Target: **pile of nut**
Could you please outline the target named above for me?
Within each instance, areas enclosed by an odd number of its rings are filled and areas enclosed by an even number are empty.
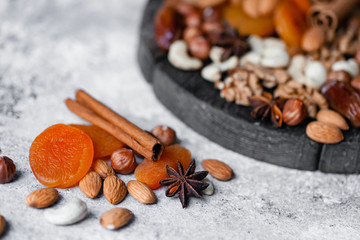
[[[145,184],[137,180],[130,180],[126,185],[116,174],[132,174],[137,166],[135,154],[131,149],[122,148],[113,152],[110,158],[110,164],[104,159],[94,159],[90,171],[79,181],[79,188],[87,198],[96,198],[102,189],[105,197],[107,201],[114,205],[118,204],[129,194],[142,204],[154,204],[157,200],[155,193]],[[57,201],[59,197],[59,193],[55,188],[47,187],[33,191],[26,197],[25,202],[28,206],[38,209],[48,208],[44,211],[44,218],[49,222],[55,225],[69,225],[74,224],[84,219],[87,215],[87,206],[85,202],[77,198],[74,198],[64,205],[56,209],[49,208],[54,205]],[[131,220],[134,214],[126,208],[114,208],[101,215],[100,222],[103,227],[110,230],[115,230],[127,225]],[[209,172],[216,179],[222,181],[228,181],[234,176],[231,168],[223,162],[216,160],[202,160],[203,168]],[[16,169],[14,162],[9,158],[5,156],[0,158],[0,184],[10,183],[15,175]],[[165,126],[157,126],[150,133],[160,140],[165,146],[169,146],[175,143],[176,139],[176,133],[172,128]],[[212,195],[214,192],[214,187],[211,181],[207,178],[202,180],[209,186],[201,192],[206,195]],[[0,237],[5,228],[6,222],[4,217],[0,215]]]
[[[285,101],[295,99],[303,104],[288,104],[297,109],[283,108],[284,104],[278,105],[280,111],[279,118],[283,118],[274,125],[280,128],[283,122],[290,126],[294,126],[300,124],[307,118],[315,119],[320,111],[329,109],[329,107],[349,119],[353,126],[357,127],[357,122],[360,122],[360,109],[356,108],[355,118],[351,114],[351,109],[355,106],[360,105],[360,97],[358,97],[360,89],[360,16],[355,13],[343,27],[334,32],[325,32],[322,28],[309,26],[301,38],[301,46],[297,48],[290,48],[281,38],[269,37],[262,38],[254,35],[247,36],[246,40],[237,34],[231,34],[234,38],[232,51],[226,46],[219,44],[225,41],[229,42],[225,31],[226,25],[221,22],[216,8],[212,2],[201,6],[203,15],[196,9],[197,5],[192,1],[175,1],[172,6],[174,10],[182,15],[185,27],[179,33],[180,38],[174,38],[168,49],[168,60],[173,66],[182,70],[200,70],[202,78],[207,81],[214,83],[215,88],[220,91],[220,96],[227,101],[244,106],[260,107],[252,104],[256,99],[250,99],[259,96],[267,96],[268,100],[277,99]],[[343,82],[350,85],[349,104],[342,110],[338,103],[340,100],[328,97],[326,86],[333,81]],[[260,16],[261,12],[254,12],[252,1],[240,1],[246,14]],[[268,119],[268,116],[251,113],[263,120]],[[330,141],[322,141],[309,136],[313,140],[327,144]],[[213,41],[214,35],[218,34],[218,41]],[[208,60],[212,60],[210,64],[203,66]],[[289,120],[290,115],[298,118]],[[346,86],[341,91],[346,92]],[[269,92],[273,96],[269,99]]]

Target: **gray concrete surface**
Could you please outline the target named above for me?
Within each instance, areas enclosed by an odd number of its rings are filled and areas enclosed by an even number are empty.
[[[136,62],[137,30],[145,0],[120,1],[116,0],[33,0],[1,0],[0,5],[0,154],[9,156],[16,162],[17,170],[16,178],[12,183],[0,185],[0,213],[8,220],[9,226],[3,239],[188,239],[360,239],[360,177],[356,175],[333,175],[316,172],[306,172],[282,168],[253,160],[225,149],[209,141],[190,129],[163,107],[155,97],[150,86],[144,81]],[[201,199],[192,198],[187,209],[182,209],[179,200],[166,198],[163,189],[155,191],[159,202],[151,206],[142,205],[130,196],[117,206],[128,208],[134,212],[135,218],[127,228],[112,232],[105,229],[99,224],[100,214],[114,207],[102,196],[94,200],[85,198],[78,188],[60,190],[61,198],[56,207],[63,205],[70,199],[77,197],[85,201],[90,209],[86,220],[74,225],[65,227],[53,226],[44,219],[42,210],[31,209],[23,203],[27,194],[41,186],[32,173],[28,163],[28,152],[31,142],[42,130],[56,123],[83,123],[83,121],[69,112],[62,101],[72,96],[77,88],[83,88],[145,129],[150,129],[157,124],[167,124],[176,129],[183,145],[190,149],[198,162],[206,158],[218,158],[229,164],[237,175],[231,182],[220,182],[210,177],[216,188],[215,195]],[[126,182],[135,177],[131,175],[120,177]]]

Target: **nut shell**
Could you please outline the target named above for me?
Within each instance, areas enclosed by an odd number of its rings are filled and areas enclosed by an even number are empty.
[[[151,132],[154,136],[160,140],[160,142],[166,146],[169,146],[175,143],[176,139],[176,132],[171,128],[167,126],[156,126]]]
[[[45,208],[51,206],[57,201],[59,194],[57,190],[53,188],[43,188],[34,191],[27,196],[25,200],[25,203],[29,206],[35,208]]]
[[[307,113],[306,108],[303,102],[299,99],[290,99],[286,101],[286,102],[283,109],[283,120],[287,125],[291,126],[295,126],[303,122],[306,117]]]
[[[126,225],[132,219],[133,215],[131,211],[125,208],[114,208],[106,212],[101,216],[100,221],[101,225],[106,228],[110,230],[115,230],[120,228]]]
[[[96,173],[97,172],[100,175],[102,179],[104,179],[109,176],[114,175],[115,175],[115,173],[112,167],[105,162],[104,160],[98,159],[94,159],[92,165],[92,167]]]
[[[218,160],[208,159],[209,160],[204,160],[202,161],[202,165],[205,170],[209,172],[210,175],[219,180],[224,181],[230,180],[233,176],[233,172],[231,168],[226,164]]]
[[[133,172],[137,165],[137,164],[135,160],[134,154],[132,150],[124,148],[116,150],[112,153],[111,158],[111,165],[114,170],[118,173],[123,174],[129,174]]]
[[[127,194],[127,189],[125,184],[122,180],[117,177],[113,175],[107,177],[104,181],[103,190],[105,198],[112,204],[116,204],[120,203],[126,196]]]
[[[15,174],[16,170],[16,166],[15,165],[11,159],[5,156],[1,157],[0,158],[0,184],[10,182],[13,178]]]
[[[321,143],[330,144],[334,144],[340,142],[344,139],[344,137],[340,129],[334,125],[318,121],[313,121],[307,125],[306,132],[307,136],[311,139],[317,142]]]
[[[191,39],[188,44],[189,44],[189,48],[191,55],[195,57],[203,60],[208,58],[209,56],[211,46],[210,45],[209,41],[202,36],[198,36]]]
[[[79,186],[80,190],[88,197],[91,198],[95,198],[99,193],[101,189],[102,185],[102,180],[100,176],[97,172],[93,171],[89,171],[81,181],[80,179]]]

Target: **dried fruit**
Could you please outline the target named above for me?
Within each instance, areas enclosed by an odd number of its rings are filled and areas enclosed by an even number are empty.
[[[321,143],[330,144],[334,144],[340,142],[344,139],[344,137],[340,129],[334,125],[318,121],[313,121],[307,125],[306,132],[307,136],[311,139],[317,142]]]
[[[207,176],[208,172],[206,171],[195,172],[196,165],[194,160],[192,160],[188,167],[184,172],[182,165],[179,161],[177,164],[177,171],[173,168],[166,166],[167,173],[170,178],[166,178],[160,181],[160,184],[164,186],[168,186],[166,190],[166,196],[171,197],[178,193],[179,193],[179,198],[183,208],[187,207],[187,199],[188,195],[192,195],[201,199],[202,195],[202,191],[208,187],[208,184],[201,181],[203,179]]]
[[[357,89],[358,94],[360,91],[360,76],[357,76],[351,80],[351,85],[356,91]]]
[[[271,15],[273,12],[278,2],[278,0],[244,0],[243,3],[243,8],[247,15],[248,15],[253,18],[257,18],[261,16]]]
[[[0,237],[2,235],[5,229],[6,223],[6,221],[4,217],[0,215]]]
[[[99,193],[101,189],[102,185],[102,180],[100,176],[97,172],[93,171],[89,171],[81,181],[80,179],[79,186],[80,190],[88,197],[91,198],[95,198]]]
[[[125,208],[114,208],[106,212],[101,216],[100,221],[101,225],[106,228],[110,230],[115,230],[120,228],[124,226],[129,223],[130,220],[132,219],[133,215],[131,211]]]
[[[209,174],[213,176],[215,178],[222,181],[226,181],[230,180],[233,176],[233,172],[231,168],[226,164],[225,163],[218,160],[208,159],[209,160],[204,160],[202,161],[202,165],[205,170],[209,172]]]
[[[177,39],[179,35],[178,26],[176,19],[176,13],[172,8],[168,6],[163,6],[157,13],[154,20],[154,24],[155,32],[156,42],[159,48],[163,50],[168,50],[172,42],[173,42]]]
[[[302,36],[306,28],[306,23],[304,14],[291,2],[287,1],[281,1],[277,6],[274,13],[274,20],[276,31],[283,40],[290,46],[301,47],[301,42]]]
[[[66,188],[72,186],[85,176],[91,166],[94,153],[93,143],[90,137],[82,131],[74,127],[62,124],[57,124],[48,128],[39,135],[33,142],[30,148],[29,159],[30,165],[35,176],[39,182],[48,187]]]
[[[348,130],[349,128],[349,127],[345,119],[338,113],[332,110],[326,109],[321,109],[317,114],[316,118],[318,121],[326,123],[331,124],[343,130]]]
[[[151,132],[154,136],[160,140],[160,142],[166,146],[169,146],[175,143],[176,139],[176,132],[171,128],[167,126],[156,126]]]
[[[127,187],[129,194],[135,198],[135,199],[144,204],[151,204],[156,202],[156,197],[153,191],[145,184],[136,180],[132,180],[128,182]]]
[[[295,126],[303,122],[304,119],[306,118],[307,112],[306,108],[303,102],[299,99],[293,98],[295,99],[291,99],[287,100],[284,106],[283,111],[283,120],[287,125],[291,126]]]
[[[93,164],[92,162],[92,167],[94,170],[96,172],[104,179],[109,176],[114,175],[115,175],[114,169],[103,160],[101,159],[94,159]]]
[[[71,124],[70,126],[76,127],[86,133],[92,140],[94,148],[94,158],[100,158],[105,157],[111,155],[112,152],[120,148],[126,147],[125,146],[125,144],[121,142],[113,136],[108,133],[100,128],[94,125],[83,125]]]
[[[45,219],[51,223],[57,225],[70,225],[78,222],[82,220],[86,217],[87,211],[87,206],[85,202],[84,202],[79,199],[73,199],[65,205],[57,209],[49,209],[45,210],[44,215]]]
[[[128,174],[132,173],[135,169],[137,165],[134,155],[133,151],[130,149],[122,148],[113,152],[111,156],[111,166],[117,173],[124,174]]]
[[[146,184],[152,189],[156,189],[160,187],[159,181],[167,177],[168,176],[166,170],[166,164],[173,168],[175,168],[179,160],[185,168],[188,166],[191,160],[191,153],[187,149],[182,147],[178,145],[172,145],[167,147],[166,147],[160,159],[155,162],[149,159],[145,159],[142,163],[141,162],[135,170],[135,176],[137,180]]]
[[[104,181],[103,190],[105,197],[111,204],[117,204],[121,202],[126,196],[127,192],[127,189],[125,184],[122,180],[117,177],[113,175],[107,177]]]
[[[0,184],[6,183],[10,182],[13,178],[15,174],[16,170],[16,166],[15,165],[11,159],[5,156],[1,157],[0,158]]]
[[[26,197],[25,202],[28,206],[35,208],[45,208],[51,206],[57,201],[59,194],[57,190],[53,188],[44,188],[36,190],[35,191],[31,193]]]
[[[324,84],[321,90],[322,93],[328,101],[329,105],[336,111],[348,118],[354,127],[360,127],[360,96],[350,85],[343,82],[333,81]]]

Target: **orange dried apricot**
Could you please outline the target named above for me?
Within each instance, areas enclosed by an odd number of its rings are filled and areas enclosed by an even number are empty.
[[[265,16],[257,18],[252,18],[246,14],[243,10],[241,5],[226,5],[222,10],[223,18],[228,21],[231,25],[237,29],[241,35],[253,35],[251,34],[257,35],[263,37],[272,35],[275,31],[272,15],[268,16]]]
[[[289,47],[293,46],[297,47],[301,46],[301,42],[302,36],[307,27],[306,23],[305,16],[300,9],[295,6],[292,2],[284,1],[277,5],[274,15],[274,21],[276,30],[278,34],[284,41]]]
[[[77,128],[62,124],[57,124],[48,128],[35,138],[30,148],[29,157],[30,166],[35,176],[40,183],[48,187],[66,188],[74,185],[83,178],[90,168],[92,163],[94,152],[93,144],[91,138],[85,133]]]
[[[70,126],[75,127],[83,131],[84,132],[92,139],[94,148],[94,158],[100,158],[105,157],[110,155],[116,150],[125,147],[125,144],[120,141],[116,138],[100,128],[94,125],[86,125],[74,124],[70,124]]]
[[[191,161],[191,153],[185,148],[178,145],[172,145],[167,147],[166,147],[160,159],[155,162],[149,159],[145,159],[142,163],[141,162],[135,170],[135,175],[136,179],[148,185],[152,189],[156,189],[160,187],[159,181],[163,180],[163,179],[168,177],[166,170],[166,165],[169,165],[171,167],[176,168],[178,160],[180,161],[185,170]]]
[[[291,0],[291,2],[293,2],[298,8],[299,9],[304,13],[306,14],[309,9],[310,9],[312,5],[310,1],[308,0]]]

